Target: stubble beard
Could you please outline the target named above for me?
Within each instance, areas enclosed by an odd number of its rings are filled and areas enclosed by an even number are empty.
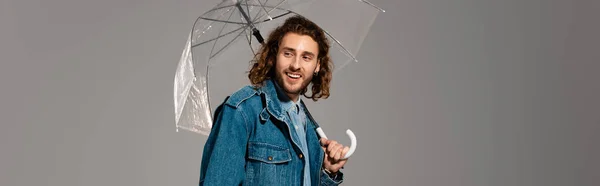
[[[293,94],[298,95],[298,98],[302,92],[302,91],[306,89],[310,83],[310,80],[302,80],[302,82],[300,82],[300,87],[296,88],[288,87],[289,86],[295,86],[293,85],[288,85],[284,79],[284,78],[288,76],[284,74],[282,75],[283,72],[280,72],[276,73],[276,81],[281,88],[283,89],[286,94]]]

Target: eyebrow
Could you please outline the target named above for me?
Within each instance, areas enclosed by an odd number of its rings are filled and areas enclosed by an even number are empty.
[[[287,51],[285,50],[294,52],[297,51],[293,48],[287,47],[283,47],[282,50]],[[314,58],[315,54],[313,53],[308,51],[304,51],[303,54],[313,56]]]

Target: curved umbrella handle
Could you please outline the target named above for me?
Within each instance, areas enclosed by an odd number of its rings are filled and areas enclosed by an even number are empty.
[[[343,158],[343,159],[347,159],[353,154],[356,149],[356,137],[354,133],[349,129],[346,132],[347,135],[350,139],[351,143],[349,151],[346,154]],[[322,137],[326,139],[328,139],[320,126],[316,130],[320,137]]]

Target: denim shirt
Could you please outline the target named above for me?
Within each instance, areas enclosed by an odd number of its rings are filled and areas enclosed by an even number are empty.
[[[310,169],[309,165],[310,159],[308,152],[308,148],[306,144],[306,127],[305,123],[306,117],[303,107],[300,103],[301,99],[300,98],[295,102],[288,97],[277,83],[274,83],[278,94],[278,98],[287,114],[288,118],[291,122],[294,129],[293,132],[295,132],[299,139],[301,152],[306,155],[303,158],[305,162],[303,170],[304,174],[303,179],[303,186],[311,186]]]
[[[200,169],[199,185],[288,185],[301,186],[304,173],[305,162],[309,164],[311,185],[315,186],[320,185],[326,186],[333,185],[339,185],[343,180],[343,173],[339,172],[335,179],[330,178],[322,169],[324,153],[315,130],[315,122],[301,100],[300,103],[305,110],[306,136],[306,146],[309,151],[303,153],[299,136],[294,130],[291,120],[287,117],[282,105],[277,96],[275,84],[272,80],[265,80],[262,87],[247,86],[230,95],[216,110],[212,129],[205,144]],[[304,162],[304,156],[310,156],[310,161]]]

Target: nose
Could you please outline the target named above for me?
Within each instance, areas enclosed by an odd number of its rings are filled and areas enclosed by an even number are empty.
[[[297,58],[299,57],[295,57],[295,59],[294,57],[290,65],[290,69],[295,71],[300,69],[300,59]]]

